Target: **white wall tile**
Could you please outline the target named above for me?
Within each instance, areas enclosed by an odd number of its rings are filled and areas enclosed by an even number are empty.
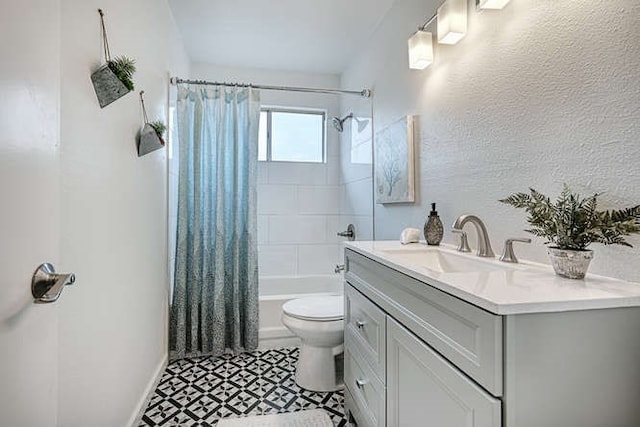
[[[330,215],[339,214],[339,200],[340,188],[337,186],[300,186],[298,189],[298,214]]]
[[[340,149],[340,137],[338,133],[332,125],[330,124],[328,127],[327,150],[326,151],[327,157],[335,157],[339,155]],[[328,119],[331,120],[331,118]]]
[[[297,275],[297,247],[294,245],[258,245],[259,276],[284,275]]]
[[[327,181],[327,168],[326,164],[302,163],[272,162],[269,165],[269,184],[276,184],[314,185],[324,185]]]
[[[298,249],[299,256],[298,263],[298,268],[299,274],[330,274],[334,273],[334,269],[337,264],[342,264],[342,249],[341,245],[301,245]]]
[[[329,157],[327,162],[326,169],[326,185],[339,185],[341,181],[341,166],[339,157]]]
[[[258,185],[258,213],[268,215],[278,215],[295,214],[297,211],[297,187],[292,185]]]
[[[267,215],[258,214],[257,223],[257,227],[258,245],[268,244],[269,219]]]
[[[269,242],[280,244],[296,244],[321,243],[326,242],[326,216],[310,216],[271,216],[269,219]]]
[[[268,164],[265,162],[258,162],[257,173],[257,182],[259,185],[262,184],[267,184],[268,182]]]

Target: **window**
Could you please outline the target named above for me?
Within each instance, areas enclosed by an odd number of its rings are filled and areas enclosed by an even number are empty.
[[[324,163],[325,120],[326,112],[269,108],[261,109],[259,128],[259,141],[258,160],[263,161],[303,162]]]

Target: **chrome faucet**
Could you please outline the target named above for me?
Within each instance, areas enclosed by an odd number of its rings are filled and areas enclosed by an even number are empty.
[[[505,241],[505,244],[503,252],[499,259],[499,260],[503,262],[514,263],[518,263],[518,260],[513,249],[513,242],[531,243],[531,238],[510,238]]]
[[[471,222],[475,227],[477,231],[477,239],[478,245],[477,252],[477,256],[484,257],[494,257],[495,255],[492,249],[486,228],[484,224],[477,216],[465,214],[458,217],[451,228],[454,230],[462,230],[464,226],[467,222]]]
[[[460,243],[457,248],[457,251],[462,252],[471,252],[471,250],[468,244],[467,234],[465,231],[457,229],[456,230],[455,228],[451,230],[452,233],[461,235],[460,236]]]

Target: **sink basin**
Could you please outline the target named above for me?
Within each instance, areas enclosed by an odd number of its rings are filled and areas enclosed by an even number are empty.
[[[387,249],[379,250],[392,260],[402,264],[416,268],[423,268],[440,273],[488,272],[508,269],[512,269],[511,265],[502,265],[492,260],[485,260],[477,258],[473,255],[469,254],[465,255],[446,252],[437,249],[425,248],[418,249]]]

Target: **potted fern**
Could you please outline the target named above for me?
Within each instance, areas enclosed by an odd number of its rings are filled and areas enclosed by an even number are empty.
[[[624,237],[640,233],[640,205],[625,209],[601,211],[597,210],[597,193],[589,197],[583,198],[573,193],[566,185],[554,204],[550,198],[531,188],[529,193],[515,193],[499,201],[514,207],[525,209],[528,214],[527,220],[532,227],[526,231],[538,236],[547,239],[549,257],[557,275],[574,279],[582,279],[585,275],[594,252],[586,247],[593,243],[600,243],[606,245],[616,244],[631,247]]]
[[[166,126],[164,122],[160,120],[156,120],[148,124],[152,127],[160,141],[161,141],[161,145],[165,145],[165,142],[163,138],[164,134],[166,130]]]

